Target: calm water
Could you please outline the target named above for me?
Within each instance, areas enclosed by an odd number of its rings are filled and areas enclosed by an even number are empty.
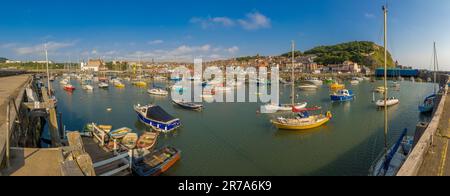
[[[325,126],[304,132],[280,131],[273,127],[269,121],[274,115],[257,114],[260,104],[256,103],[206,103],[204,112],[185,111],[171,104],[169,98],[156,98],[147,94],[146,90],[134,87],[128,83],[126,89],[117,89],[111,86],[109,90],[96,89],[92,92],[84,92],[76,81],[71,81],[78,88],[73,94],[65,93],[57,80],[54,84],[57,90],[58,109],[63,115],[63,122],[67,130],[81,130],[86,123],[112,124],[115,128],[129,127],[140,133],[148,129],[138,121],[132,108],[134,104],[154,103],[160,105],[169,113],[182,120],[182,128],[173,133],[160,136],[159,146],[172,145],[182,150],[182,160],[169,171],[166,175],[196,175],[317,175],[366,175],[371,164],[381,152],[383,148],[383,111],[376,108],[372,102],[372,88],[382,85],[382,81],[371,83],[366,81],[355,87],[346,82],[347,87],[355,92],[357,96],[355,100],[347,103],[330,103],[328,87],[324,86],[316,92],[298,92],[300,101],[307,101],[310,106],[319,105],[333,112],[334,118]],[[390,108],[390,142],[394,142],[403,128],[408,128],[410,136],[414,134],[415,126],[419,120],[428,120],[429,117],[421,116],[417,110],[417,106],[425,96],[432,92],[432,84],[405,82],[401,82],[401,91],[390,94],[400,98],[402,104]],[[284,103],[289,103],[290,86],[282,87],[280,96]],[[106,112],[107,107],[112,107],[112,112]]]

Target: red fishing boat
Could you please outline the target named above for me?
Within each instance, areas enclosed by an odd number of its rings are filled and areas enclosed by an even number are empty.
[[[64,90],[71,92],[72,92],[76,89],[73,85],[69,84],[68,84],[64,86]]]

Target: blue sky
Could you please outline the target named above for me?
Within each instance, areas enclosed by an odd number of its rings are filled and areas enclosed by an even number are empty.
[[[130,0],[126,1],[103,1],[99,0],[55,1],[46,0],[38,1],[17,0],[2,2],[3,9],[0,13],[0,56],[21,60],[43,59],[42,47],[45,42],[49,48],[51,59],[59,61],[84,59],[98,57],[108,59],[154,59],[158,61],[171,60],[191,60],[195,57],[202,57],[206,59],[225,58],[236,56],[260,54],[267,55],[276,55],[290,50],[290,40],[296,40],[299,50],[306,50],[318,45],[325,45],[357,40],[367,40],[382,44],[383,28],[381,6],[385,0],[243,0],[151,1]],[[395,58],[403,64],[421,68],[429,68],[432,57],[432,42],[437,41],[441,67],[450,63],[450,0],[390,0],[389,5],[389,47]]]

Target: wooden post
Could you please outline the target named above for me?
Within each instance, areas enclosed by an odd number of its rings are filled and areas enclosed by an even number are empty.
[[[116,139],[112,140],[114,141],[114,146],[113,149],[115,153],[117,150],[117,146]]]
[[[131,149],[130,150],[129,156],[130,154],[129,159],[129,168],[131,171],[132,167],[132,161],[134,154],[133,156],[134,151],[135,150]]]
[[[58,126],[56,109],[54,107],[54,103],[51,103],[47,89],[44,87],[40,89],[42,89],[42,94],[44,102],[48,104],[51,107],[47,108],[49,113],[49,128],[53,147],[57,147],[61,146],[61,139],[58,130]]]

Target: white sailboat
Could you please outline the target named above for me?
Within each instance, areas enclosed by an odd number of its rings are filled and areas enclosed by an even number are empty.
[[[286,111],[299,110],[306,108],[307,104],[307,102],[295,103],[295,85],[292,85],[291,104],[281,104],[277,105],[270,103],[263,106],[262,109],[261,113],[272,113]],[[294,74],[295,68],[294,61],[295,57],[293,55],[292,57],[292,69],[291,82],[292,80],[294,84],[295,82],[295,72]],[[295,52],[295,47],[293,42],[292,44],[292,49],[294,55]],[[313,86],[317,88],[318,87],[314,85],[310,85]]]

